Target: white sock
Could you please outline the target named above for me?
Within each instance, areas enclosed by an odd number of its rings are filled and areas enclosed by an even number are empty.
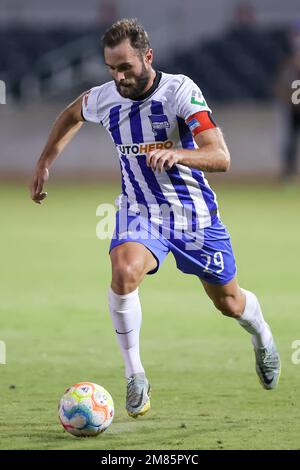
[[[110,287],[108,297],[110,313],[115,329],[119,345],[125,364],[125,374],[127,378],[136,373],[145,372],[140,359],[139,344],[139,336],[142,317],[141,306],[138,293],[138,288],[129,294],[120,295],[116,294]]]
[[[272,339],[272,334],[269,325],[265,321],[261,309],[260,305],[256,296],[251,292],[241,288],[246,297],[246,303],[244,311],[241,317],[237,320],[242,327],[248,332],[253,335],[253,342],[256,347],[267,347],[270,343]]]

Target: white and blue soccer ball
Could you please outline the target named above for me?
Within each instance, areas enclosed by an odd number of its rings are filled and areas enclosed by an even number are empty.
[[[100,385],[90,382],[82,382],[72,386],[66,390],[59,403],[59,418],[61,423],[65,430],[74,435],[81,437],[94,436],[105,431],[112,422],[114,415],[114,404],[111,395]]]

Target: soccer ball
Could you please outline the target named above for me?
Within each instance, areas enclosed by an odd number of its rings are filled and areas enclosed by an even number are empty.
[[[61,423],[65,430],[74,435],[83,437],[94,436],[106,430],[112,422],[114,414],[114,407],[113,400],[110,394],[101,386],[91,382],[82,382],[72,386],[66,390],[59,403],[59,418]]]

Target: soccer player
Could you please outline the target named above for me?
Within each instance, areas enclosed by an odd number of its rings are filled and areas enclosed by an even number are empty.
[[[39,205],[47,195],[42,189],[49,176],[48,168],[85,121],[101,124],[108,131],[114,142],[118,153],[122,178],[122,193],[119,198],[115,232],[110,245],[110,254],[112,266],[112,280],[109,292],[109,309],[119,345],[124,360],[127,383],[126,410],[131,417],[145,414],[150,409],[150,386],[140,358],[139,339],[142,315],[138,289],[145,275],[156,273],[169,251],[174,255],[179,270],[199,277],[206,292],[218,310],[237,321],[252,337],[256,361],[256,370],[261,383],[265,389],[275,389],[280,373],[280,361],[270,328],[264,319],[257,297],[251,292],[239,287],[236,276],[236,266],[228,232],[220,219],[216,197],[202,172],[223,172],[229,169],[230,155],[220,129],[213,120],[210,109],[197,85],[188,76],[167,74],[152,68],[153,54],[146,31],[133,19],[123,19],[113,24],[103,36],[104,60],[114,80],[85,92],[64,110],[57,119],[37,164],[31,187],[31,197]]]

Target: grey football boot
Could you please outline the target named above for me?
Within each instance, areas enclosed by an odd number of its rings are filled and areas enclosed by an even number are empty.
[[[151,388],[149,383],[144,373],[137,373],[130,376],[127,380],[127,388],[126,405],[126,409],[130,417],[136,418],[139,416],[143,416],[150,408],[150,404]]]
[[[258,347],[257,348],[252,338],[256,360],[256,371],[259,378],[261,384],[265,389],[270,390],[276,388],[280,377],[281,369],[281,364],[279,355],[275,344],[273,340],[268,347]]]

